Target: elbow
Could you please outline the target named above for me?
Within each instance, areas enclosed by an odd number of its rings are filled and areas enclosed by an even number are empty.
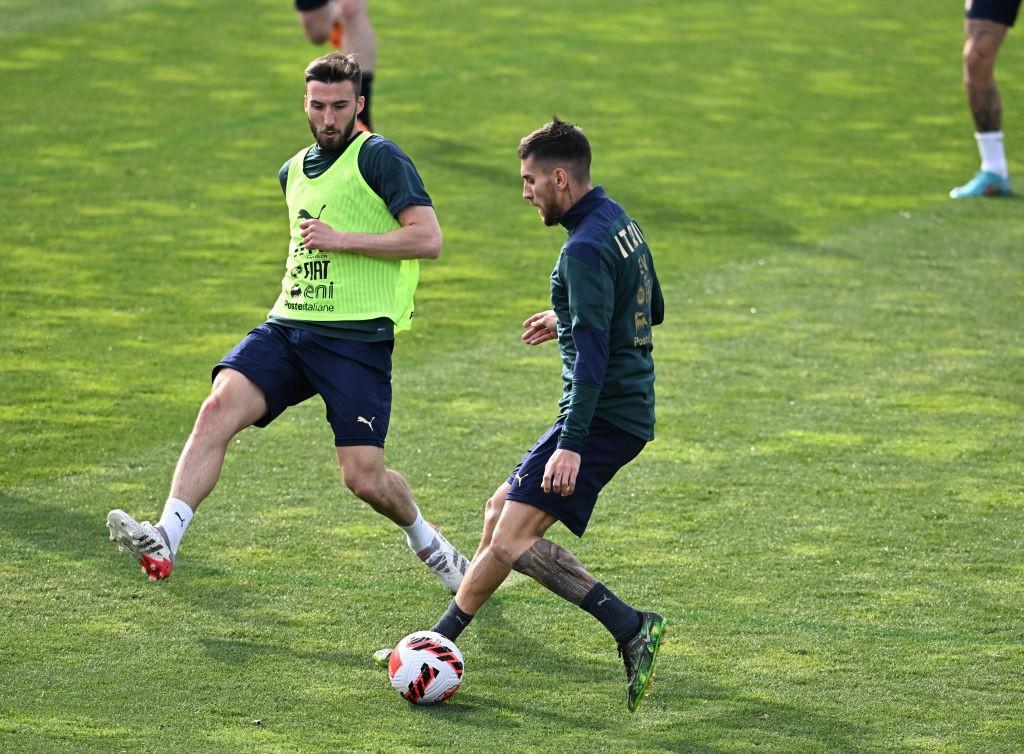
[[[441,233],[437,232],[430,237],[424,244],[422,249],[421,258],[431,260],[435,260],[440,257],[443,241]]]

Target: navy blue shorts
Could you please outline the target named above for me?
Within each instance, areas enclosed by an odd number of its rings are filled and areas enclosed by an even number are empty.
[[[320,394],[326,404],[328,420],[334,432],[336,446],[384,445],[389,422],[392,396],[391,380],[391,360],[394,341],[364,342],[327,337],[299,329],[265,322],[254,329],[212,370],[214,378],[221,368],[227,367],[242,373],[264,392],[268,411],[254,426],[265,427],[288,407],[300,403],[315,394]]]
[[[1011,27],[1013,26],[1019,11],[1021,0],[973,0],[968,4],[965,15],[968,19],[989,20]]]
[[[565,420],[561,417],[524,456],[507,480],[511,487],[507,500],[529,504],[550,513],[578,537],[582,537],[601,491],[621,468],[634,459],[646,444],[645,440],[624,431],[596,417],[591,424],[581,457],[581,463],[574,492],[567,497],[555,492],[545,493],[542,488],[544,470],[548,460],[555,450]]]

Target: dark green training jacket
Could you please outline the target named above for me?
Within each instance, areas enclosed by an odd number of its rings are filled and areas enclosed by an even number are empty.
[[[558,220],[569,232],[551,276],[551,304],[557,316],[558,343],[563,363],[563,396],[558,406],[565,421],[557,447],[581,452],[594,416],[647,441],[654,438],[654,376],[652,328],[664,320],[664,301],[649,248],[637,223],[598,185],[579,200]]]

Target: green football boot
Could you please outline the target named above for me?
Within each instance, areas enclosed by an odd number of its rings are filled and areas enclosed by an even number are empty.
[[[656,658],[666,627],[666,621],[662,615],[652,612],[641,612],[642,623],[638,634],[624,644],[619,646],[619,653],[624,662],[627,678],[627,705],[630,712],[634,712],[648,689],[653,677]]]

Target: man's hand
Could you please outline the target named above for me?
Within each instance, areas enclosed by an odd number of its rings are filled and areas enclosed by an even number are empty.
[[[396,217],[400,227],[381,233],[364,233],[335,230],[325,222],[314,218],[302,220],[299,224],[302,243],[305,248],[319,251],[352,253],[379,259],[396,260],[437,259],[440,254],[443,238],[432,206],[410,205],[400,211]]]
[[[580,454],[566,449],[556,449],[547,462],[542,481],[542,489],[547,493],[554,492],[566,497],[575,491],[577,476],[581,460]]]
[[[555,338],[557,334],[556,326],[557,320],[553,310],[547,310],[533,315],[523,322],[523,326],[526,330],[521,336],[524,342],[530,345],[536,345]]]
[[[326,223],[317,219],[308,219],[300,221],[300,231],[303,244],[307,249],[325,251],[339,251],[344,250],[342,243],[343,234],[336,231]]]

